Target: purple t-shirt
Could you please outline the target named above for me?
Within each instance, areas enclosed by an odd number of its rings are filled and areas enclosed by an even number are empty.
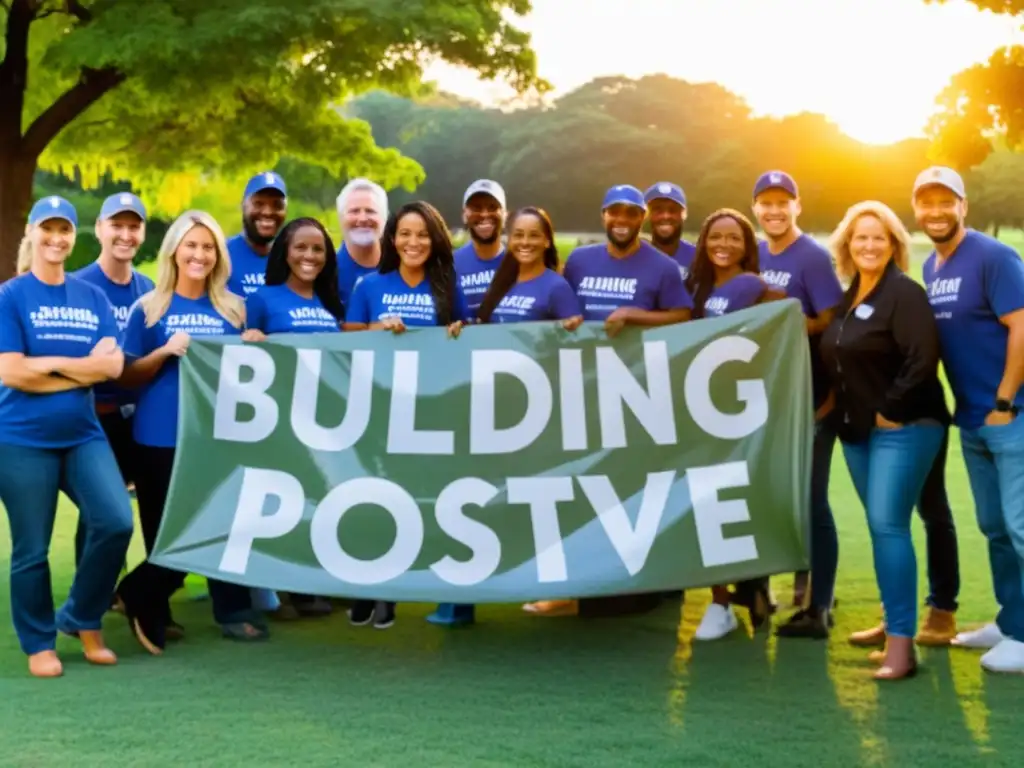
[[[614,258],[603,243],[578,247],[570,255],[562,273],[580,300],[583,316],[586,321],[602,321],[620,307],[632,307],[644,310],[658,310],[693,309],[692,299],[685,288],[679,265],[644,240],[636,252],[626,258]]]
[[[705,302],[704,309],[704,317],[720,316],[751,307],[756,304],[767,288],[765,284],[757,274],[745,272],[732,278],[723,284],[715,287]]]
[[[675,252],[671,257],[680,267],[683,280],[685,281],[689,276],[696,253],[696,247],[694,244],[681,240]]]
[[[495,272],[500,264],[505,252],[500,252],[495,258],[486,260],[480,258],[477,254],[472,241],[469,241],[454,252],[454,264],[456,273],[470,313],[474,317],[493,279]]]
[[[507,323],[567,319],[581,314],[579,301],[569,284],[562,276],[548,268],[537,277],[524,282],[518,282],[512,286],[493,311],[490,323]]]
[[[955,424],[964,429],[974,429],[983,425],[986,415],[994,408],[997,391],[1005,369],[1009,331],[998,318],[1024,308],[1024,264],[1016,251],[1009,246],[975,230],[968,230],[965,237],[950,258],[937,270],[934,251],[923,265],[923,278],[935,316],[944,367],[956,400]],[[1024,386],[1013,399],[1016,405],[1024,407]]]

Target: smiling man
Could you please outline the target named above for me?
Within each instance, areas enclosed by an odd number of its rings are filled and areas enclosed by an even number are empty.
[[[464,195],[463,219],[471,240],[455,251],[454,256],[456,273],[465,296],[470,314],[474,317],[491,282],[504,254],[504,250],[501,238],[506,210],[506,196],[502,186],[493,180],[481,179],[470,184]]]
[[[287,208],[287,193],[284,181],[279,174],[272,172],[256,174],[246,185],[242,203],[243,232],[226,241],[231,263],[231,274],[228,281],[228,289],[242,298],[250,295],[264,285],[267,256],[273,241],[284,224]]]
[[[981,658],[982,667],[993,672],[1024,673],[1024,443],[1024,419],[1019,415],[1024,399],[1024,265],[1014,249],[964,225],[968,207],[963,179],[951,168],[935,167],[923,171],[915,182],[912,195],[915,218],[935,247],[923,266],[923,276],[939,332],[943,364],[957,404],[953,422],[960,428],[962,448],[980,527],[987,540],[996,599],[1001,609],[994,624],[956,636],[955,645],[992,648]]]
[[[337,255],[339,294],[343,305],[347,307],[353,289],[361,278],[377,270],[381,254],[380,238],[388,215],[388,197],[384,188],[369,179],[357,178],[346,184],[337,197],[336,204],[343,240],[341,248]]]
[[[682,239],[683,228],[687,217],[687,203],[685,194],[681,187],[671,182],[659,182],[647,189],[644,195],[644,200],[648,207],[647,217],[651,231],[651,242],[660,251],[674,260],[681,268],[684,281],[688,277],[696,252],[696,246]]]

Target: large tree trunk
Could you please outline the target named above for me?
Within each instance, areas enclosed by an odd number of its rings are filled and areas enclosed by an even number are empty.
[[[15,272],[18,247],[24,233],[27,216],[32,200],[32,187],[36,164],[36,159],[19,156],[17,144],[13,147],[0,145],[0,282],[4,282],[14,276]]]

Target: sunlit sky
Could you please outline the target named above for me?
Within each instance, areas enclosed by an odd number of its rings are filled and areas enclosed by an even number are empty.
[[[988,57],[1000,46],[1024,42],[1020,20],[981,11],[964,0],[953,0],[943,5],[925,4],[923,0],[533,0],[534,12],[519,25],[531,32],[541,75],[555,86],[557,96],[598,76],[620,74],[634,77],[661,72],[693,82],[716,81],[745,98],[756,114],[782,115],[806,111],[823,113],[853,137],[869,143],[886,143],[921,134],[935,106],[934,100],[953,74]],[[488,103],[500,102],[512,94],[506,85],[482,82],[469,72],[437,64],[426,73],[447,90]]]

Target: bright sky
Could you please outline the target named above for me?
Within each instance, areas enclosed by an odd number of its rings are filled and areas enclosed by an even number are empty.
[[[598,76],[620,74],[634,77],[661,72],[694,82],[716,81],[745,98],[756,113],[778,115],[807,111],[823,113],[854,138],[873,143],[886,143],[921,134],[930,114],[935,110],[934,100],[953,74],[988,57],[999,47],[1024,42],[1020,20],[981,11],[964,0],[951,0],[943,5],[928,5],[922,0],[533,0],[534,13],[520,24],[531,32],[541,74],[562,94]],[[511,93],[507,86],[481,82],[470,73],[439,64],[426,73],[447,90],[488,103],[507,99]]]

